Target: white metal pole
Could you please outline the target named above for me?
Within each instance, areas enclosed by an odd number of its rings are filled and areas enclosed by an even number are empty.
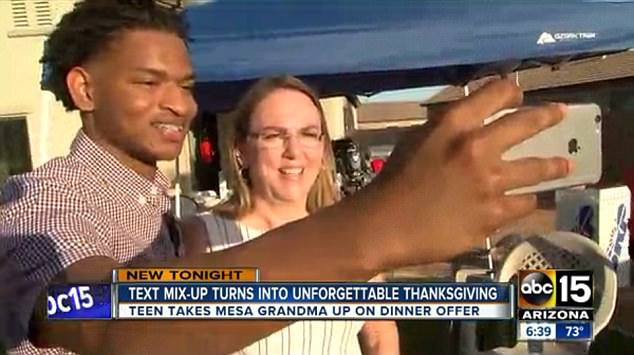
[[[520,85],[519,78],[519,71],[516,71],[515,74],[515,78],[516,84],[519,88]]]
[[[175,217],[178,219],[182,218],[181,217],[181,198],[180,177],[180,170],[179,157],[177,157],[175,163],[176,176],[175,187]]]

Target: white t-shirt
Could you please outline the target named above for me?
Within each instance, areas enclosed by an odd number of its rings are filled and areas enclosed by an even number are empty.
[[[289,326],[233,354],[236,355],[294,355],[298,354],[319,355],[362,355],[357,336],[363,325],[364,321],[297,321]],[[259,237],[264,232],[247,226],[237,221],[224,218],[217,214],[211,213],[204,213],[199,216],[205,223],[212,251],[220,250],[239,245],[249,240]]]

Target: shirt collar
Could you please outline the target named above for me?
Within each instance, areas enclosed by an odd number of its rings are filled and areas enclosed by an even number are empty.
[[[169,180],[157,167],[155,175],[153,180],[149,180],[121,163],[111,154],[97,144],[86,135],[82,129],[80,129],[71,145],[70,156],[76,157],[80,162],[91,170],[95,171],[101,177],[111,183],[116,182],[115,186],[120,186],[122,189],[148,193],[157,189],[163,194],[166,194],[170,184]]]

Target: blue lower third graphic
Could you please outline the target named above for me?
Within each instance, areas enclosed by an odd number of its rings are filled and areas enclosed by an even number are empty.
[[[110,284],[100,284],[84,285],[50,285],[48,289],[47,300],[47,313],[49,319],[112,319],[112,292]]]

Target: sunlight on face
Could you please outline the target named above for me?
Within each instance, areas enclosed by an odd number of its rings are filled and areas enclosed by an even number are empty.
[[[96,103],[93,113],[95,130],[111,145],[136,159],[151,163],[160,160],[173,160],[179,155],[191,123],[197,112],[197,106],[192,93],[193,87],[193,71],[186,45],[181,38],[174,34],[156,30],[129,30],[111,45],[113,49],[108,51],[92,66],[91,74],[95,76],[94,93]]]
[[[267,96],[256,107],[251,118],[249,135],[241,150],[252,181],[252,194],[260,198],[280,202],[288,202],[305,203],[310,189],[315,181],[322,166],[324,151],[324,142],[319,111],[308,96],[299,91],[287,89],[278,89]]]

